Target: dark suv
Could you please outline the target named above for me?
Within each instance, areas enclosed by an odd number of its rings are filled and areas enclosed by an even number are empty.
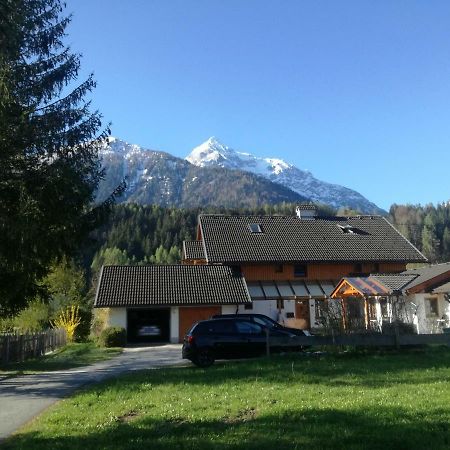
[[[230,314],[214,315],[211,317],[212,319],[235,318],[242,318],[264,326],[272,330],[276,330],[285,331],[294,334],[298,336],[311,336],[309,331],[296,328],[286,327],[267,316],[262,314],[248,313],[242,313],[237,314]]]
[[[267,338],[266,329],[269,334],[269,338],[284,338],[277,341],[285,340],[288,341],[297,336],[284,330],[271,329],[248,319],[234,316],[202,321],[195,324],[184,338],[182,353],[182,357],[191,361],[195,364],[201,367],[206,367],[212,365],[216,359],[228,359],[252,357],[264,355],[266,351],[266,342]],[[271,351],[276,351],[280,349],[275,346],[271,346]]]

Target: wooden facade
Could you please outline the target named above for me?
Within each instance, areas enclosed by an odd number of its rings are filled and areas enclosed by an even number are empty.
[[[305,329],[320,327],[323,312],[322,303],[329,293],[322,286],[336,285],[343,277],[366,276],[372,274],[397,274],[406,270],[406,265],[409,260],[419,258],[417,250],[405,251],[404,262],[388,262],[391,256],[390,245],[383,245],[386,233],[392,232],[392,228],[381,219],[375,220],[372,216],[342,219],[343,224],[331,220],[329,225],[323,225],[321,221],[316,222],[289,217],[275,218],[262,216],[257,218],[240,216],[205,215],[200,217],[196,235],[196,241],[203,241],[206,234],[208,239],[204,241],[205,257],[198,259],[201,255],[193,251],[189,251],[189,258],[183,259],[182,264],[221,264],[239,267],[252,293],[255,312],[270,315],[280,321],[292,321],[292,325]],[[313,248],[298,246],[293,254],[291,246],[286,247],[284,243],[294,239],[308,241],[311,232],[309,224],[316,235],[322,233],[325,240],[311,244]],[[348,244],[347,239],[362,240],[361,236],[372,236],[366,247],[355,242],[355,252]],[[371,314],[370,305],[365,303],[363,312],[364,322],[369,323]],[[298,255],[312,255],[313,262],[295,260]],[[284,284],[293,287],[293,295],[288,295],[283,287],[283,291],[278,287]],[[260,239],[265,232],[267,252],[261,248]],[[253,231],[250,226],[257,224],[260,231]],[[262,290],[263,298],[259,298],[258,289]],[[378,232],[378,228],[386,229],[383,233]],[[347,262],[338,261],[340,257]],[[341,232],[336,234],[337,228]],[[240,239],[242,235],[242,248]],[[285,262],[292,258],[291,262]],[[321,291],[322,295],[316,293]]]
[[[306,276],[302,277],[295,276],[295,264],[286,264],[280,265],[274,264],[246,265],[241,266],[242,273],[247,281],[271,281],[296,280],[300,279],[305,280],[339,280],[344,277],[352,275],[370,274],[375,272],[382,273],[399,273],[406,270],[406,263],[398,263],[360,264],[338,263],[331,264],[327,263],[321,264],[314,263],[310,264],[306,264]]]
[[[209,319],[212,315],[221,314],[222,309],[221,306],[205,306],[201,307],[179,307],[179,338],[181,343],[183,338],[192,326],[197,321]]]

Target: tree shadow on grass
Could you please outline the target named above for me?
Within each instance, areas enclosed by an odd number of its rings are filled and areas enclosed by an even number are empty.
[[[256,381],[271,383],[280,387],[287,386],[296,383],[334,387],[359,387],[368,388],[387,387],[400,384],[430,383],[449,380],[440,370],[450,368],[450,350],[446,347],[413,352],[381,353],[309,356],[304,354],[275,355],[270,358],[261,358],[248,361],[236,361],[218,362],[213,366],[206,369],[202,369],[192,366],[143,371],[119,375],[113,365],[99,368],[94,372],[81,370],[75,378],[70,374],[49,375],[45,374],[30,377],[28,383],[12,378],[3,381],[0,386],[0,395],[15,396],[13,395],[52,398],[62,398],[75,389],[87,383],[98,393],[112,388],[120,390],[125,384],[129,394],[141,391],[143,383],[150,383],[155,386],[168,384],[179,385],[188,389],[190,385],[207,385],[213,387],[225,383],[252,383]],[[106,378],[110,379],[103,384],[91,384]]]
[[[186,385],[187,386],[196,384],[214,386],[224,383],[251,383],[258,381],[288,386],[295,382],[333,387],[343,386],[372,388],[393,386],[399,384],[412,384],[442,381],[450,381],[450,377],[443,375],[441,369],[450,369],[450,349],[445,348],[416,352],[380,354],[325,355],[318,357],[311,357],[295,354],[276,356],[248,361],[218,362],[214,366],[204,369],[193,366],[165,369],[137,373],[133,375],[126,375],[104,386],[109,389],[113,383],[126,384],[129,391],[140,391],[142,383],[150,383],[156,386],[162,384]],[[98,387],[103,390],[103,385]]]
[[[384,449],[431,449],[435,450],[448,449],[450,445],[450,428],[448,420],[448,411],[427,411],[425,418],[418,413],[399,409],[379,407],[375,408],[349,412],[333,409],[284,410],[278,414],[259,415],[257,410],[240,412],[234,417],[225,417],[220,419],[195,421],[181,417],[170,420],[162,418],[134,415],[113,418],[96,429],[72,436],[47,437],[36,432],[23,433],[5,442],[4,449],[50,449],[55,450],[66,449],[121,449],[125,450],[143,448],[155,450],[164,449],[253,449],[257,450],[274,449],[361,449],[369,450]]]

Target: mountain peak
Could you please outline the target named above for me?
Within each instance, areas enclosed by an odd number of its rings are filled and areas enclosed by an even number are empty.
[[[235,151],[219,141],[216,137],[212,136],[210,138],[198,146],[194,148],[190,154],[186,158],[191,164],[202,167],[214,165],[223,167],[228,166],[225,162],[231,160],[235,157]]]
[[[357,192],[342,186],[329,183],[316,179],[311,172],[298,168],[282,159],[276,158],[264,158],[232,149],[222,143],[216,137],[212,137],[194,149],[186,158],[191,164],[201,167],[217,166],[228,169],[250,172],[265,177],[271,181],[282,185],[313,201],[330,205],[337,208],[344,205],[363,212],[378,213],[383,212],[374,204],[370,202]]]
[[[223,145],[217,137],[213,136],[212,136],[207,139],[204,144],[213,145],[218,145],[223,146]]]

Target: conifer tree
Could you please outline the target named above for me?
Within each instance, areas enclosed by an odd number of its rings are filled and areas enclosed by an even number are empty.
[[[101,115],[97,112],[91,112],[89,102],[86,97],[96,85],[91,75],[83,82],[76,82],[80,66],[80,56],[72,52],[64,43],[65,33],[71,17],[64,16],[61,0],[0,0],[0,314],[18,310],[38,289],[38,280],[45,276],[51,262],[62,255],[73,251],[83,236],[98,223],[113,201],[114,195],[98,208],[91,207],[95,191],[103,174],[98,160],[98,151],[108,131],[101,128]],[[120,186],[115,194],[120,193]]]

